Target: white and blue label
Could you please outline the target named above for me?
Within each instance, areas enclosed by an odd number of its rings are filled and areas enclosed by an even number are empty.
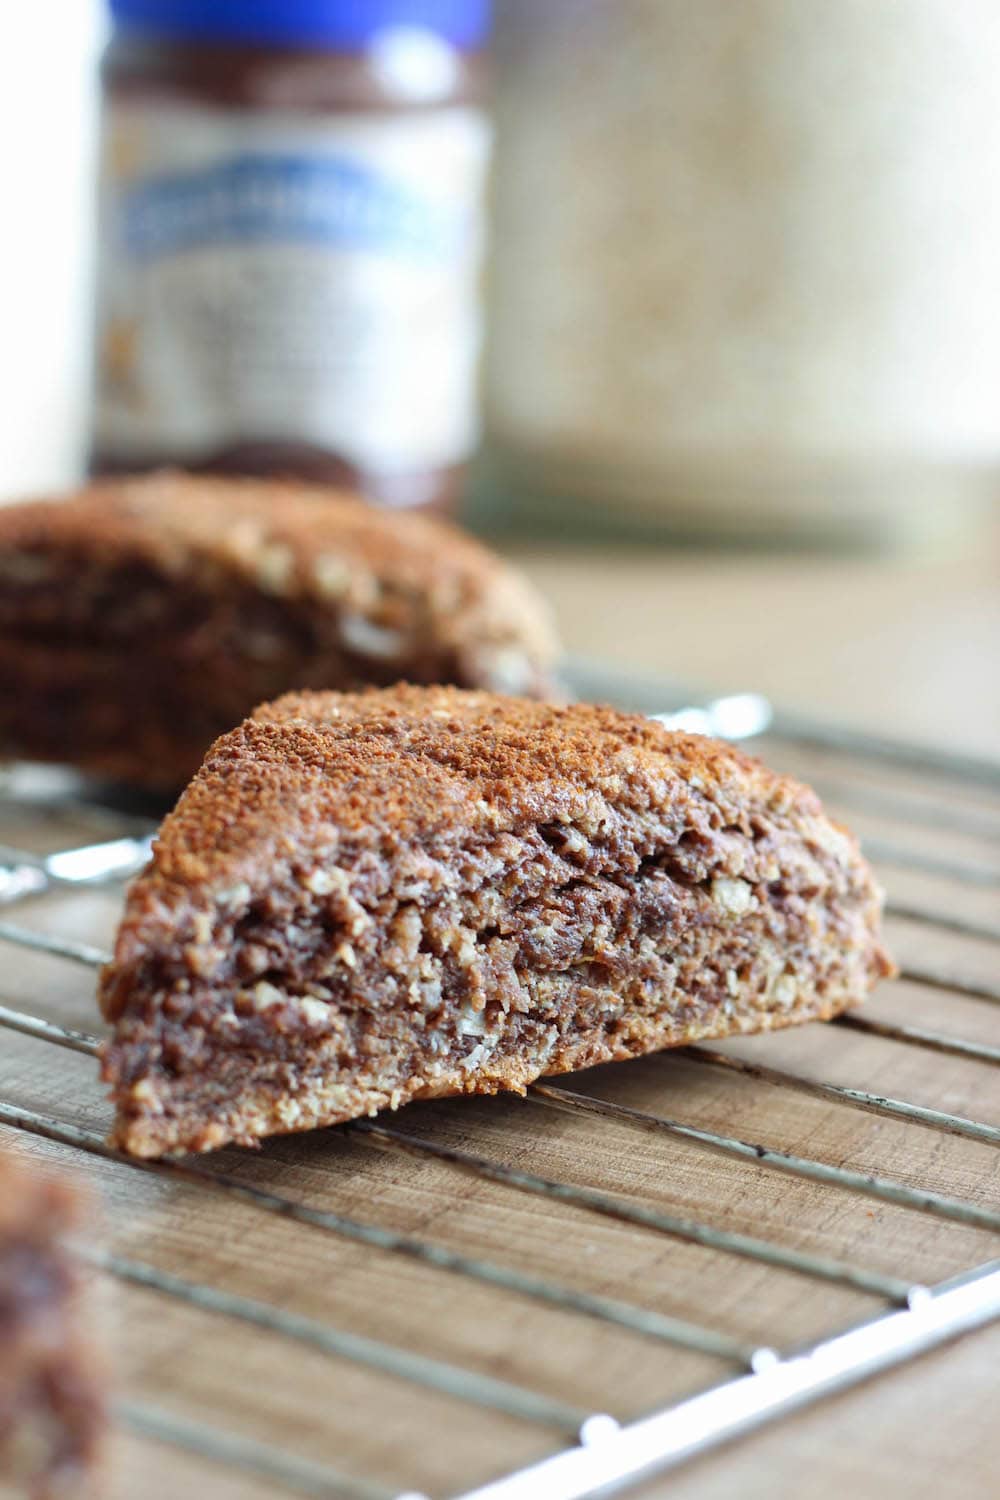
[[[137,259],[153,259],[212,244],[310,244],[432,262],[460,252],[466,227],[461,205],[436,203],[400,182],[349,156],[246,153],[201,170],[165,174],[133,186],[122,198],[120,232],[126,251]]]
[[[149,104],[115,103],[106,121],[101,221],[98,430],[100,446],[118,455],[168,454],[183,463],[244,441],[307,442],[367,469],[392,471],[451,465],[466,457],[475,439],[475,374],[480,338],[479,287],[488,127],[480,112],[462,108],[310,119]]]

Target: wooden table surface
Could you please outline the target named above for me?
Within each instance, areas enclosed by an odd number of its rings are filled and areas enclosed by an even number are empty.
[[[816,713],[998,755],[1000,622],[994,545],[970,559],[895,564],[519,550],[520,560],[552,596],[572,650],[715,688],[756,688]],[[0,1126],[0,1144],[91,1180],[100,1202],[100,1243],[157,1269],[513,1382],[582,1408],[635,1417],[732,1373],[728,1365],[279,1217],[210,1187],[146,1172]],[[204,1164],[208,1171],[568,1285],[789,1349],[880,1311],[871,1295],[767,1267],[461,1174],[442,1162],[385,1154],[338,1130],[272,1142],[258,1153],[227,1150]],[[553,1450],[561,1435],[400,1381],[278,1335],[100,1276],[110,1314],[118,1390],[129,1399],[440,1500]],[[998,1254],[996,1235],[786,1176],[671,1140],[509,1099],[418,1105],[397,1116],[400,1127],[496,1161],[913,1280],[938,1281]],[[997,1495],[1000,1451],[995,1415],[1000,1328],[996,1326],[633,1492],[682,1500],[798,1496],[925,1500]],[[1000,1201],[997,1149],[664,1056],[582,1075],[576,1086],[598,1096],[996,1208]],[[738,1055],[1000,1124],[995,1068],[836,1028],[815,1027],[729,1045]],[[110,1118],[91,1059],[0,1031],[0,1100],[100,1134]],[[113,1500],[238,1500],[285,1491],[141,1437],[118,1435],[113,1446]],[[0,1003],[96,1032],[91,970],[5,946],[0,949]],[[854,816],[863,833],[888,835],[953,859],[999,863],[1000,797],[942,782],[934,801],[971,819],[969,831],[931,831],[872,809]],[[995,1005],[897,981],[871,1001],[870,1015],[997,1044],[1000,1032]],[[111,939],[119,897],[113,892],[48,896],[7,909],[7,919],[103,944]],[[890,935],[899,954],[996,980],[996,947],[893,921]],[[885,868],[891,893],[997,922],[997,890]],[[48,818],[0,807],[0,840],[40,848],[94,834],[75,814]],[[866,785],[925,794],[910,778],[869,772]],[[797,766],[803,757],[777,745],[770,757]]]
[[[943,556],[876,557],[757,555],[687,551],[518,548],[514,554],[553,602],[568,648],[583,655],[648,669],[709,689],[763,691],[783,704],[901,734],[1000,756],[1000,501],[996,525]]]

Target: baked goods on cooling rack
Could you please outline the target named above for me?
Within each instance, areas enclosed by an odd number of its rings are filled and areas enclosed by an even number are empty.
[[[130,890],[113,960],[102,976],[101,1007],[115,1029],[103,1062],[117,1108],[116,1143],[139,1156],[199,1150],[344,1120],[428,1096],[522,1090],[535,1078],[706,1038],[770,1029],[831,1016],[858,1001],[891,966],[879,937],[880,895],[852,837],[829,821],[813,793],[721,743],[669,731],[645,719],[587,705],[561,708],[481,692],[400,687],[354,694],[287,695],[218,741],[162,830],[152,864]]]
[[[500,559],[454,528],[427,518],[374,511],[353,496],[300,484],[161,473],[139,478],[97,483],[64,500],[0,508],[0,754],[69,763],[90,772],[157,789],[174,790],[192,775],[215,737],[240,722],[256,703],[296,687],[350,688],[399,680],[498,689],[542,697],[551,690],[556,648],[546,609],[529,585]]]
[[[75,1500],[92,1494],[105,1420],[105,1400],[100,1368],[92,1347],[92,1331],[81,1313],[81,1287],[74,1261],[62,1243],[62,1235],[80,1225],[81,1207],[77,1194],[67,1182],[52,1180],[10,1154],[0,1154],[0,1492],[29,1495],[34,1500]]]

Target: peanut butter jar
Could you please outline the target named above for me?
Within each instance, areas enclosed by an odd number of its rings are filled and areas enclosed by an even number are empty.
[[[198,469],[291,474],[355,483],[377,504],[449,510],[477,436],[475,376],[480,341],[479,281],[490,130],[483,103],[488,0],[111,0],[113,34],[103,61],[103,113],[92,466],[96,472],[141,470],[167,463]]]

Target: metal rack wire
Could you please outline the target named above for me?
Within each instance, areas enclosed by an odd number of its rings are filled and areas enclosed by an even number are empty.
[[[730,1367],[726,1378],[650,1415],[625,1423],[518,1384],[168,1273],[141,1261],[88,1246],[79,1251],[98,1272],[210,1315],[223,1317],[546,1430],[564,1441],[550,1457],[463,1494],[458,1500],[575,1500],[615,1492],[1000,1317],[1000,1259],[982,1264],[928,1287],[867,1265],[790,1247],[765,1236],[724,1228],[613,1193],[508,1165],[378,1119],[340,1128],[365,1149],[433,1161],[452,1171],[648,1232],[868,1295],[884,1305],[877,1316],[791,1353],[758,1346],[707,1324],[666,1315],[638,1302],[593,1294],[494,1260],[467,1255],[369,1220],[313,1206],[195,1160],[142,1162],[119,1155],[97,1133],[58,1117],[0,1101],[0,1124],[112,1162],[117,1170],[157,1175],[315,1229],[669,1346],[697,1352]],[[1000,764],[934,752],[781,715],[768,732],[771,758],[818,755],[817,784],[827,781],[836,802],[912,828],[944,828],[991,842],[1000,839]],[[806,1152],[769,1146],[598,1097],[567,1083],[543,1081],[529,1091],[537,1106],[700,1147],[711,1153],[943,1221],[1000,1235],[1000,1209],[832,1163]],[[360,1481],[287,1451],[136,1403],[122,1402],[117,1417],[130,1430],[257,1476],[291,1493],[365,1500],[423,1500],[366,1480]],[[683,1049],[686,1061],[717,1076],[738,1075],[760,1089],[788,1090],[919,1130],[939,1132],[990,1147],[1000,1146],[1000,1125],[699,1046]],[[9,909],[30,896],[36,903],[82,883],[119,884],[146,854],[146,831],[133,819],[105,813],[109,838],[93,849],[59,849],[44,855],[18,846],[0,845],[0,899]],[[960,889],[1000,889],[1000,866],[983,859],[941,858],[897,837],[868,840],[869,853],[885,868],[927,876]],[[889,1042],[958,1056],[987,1069],[1000,1063],[1000,1044],[852,1014],[832,1024]],[[1000,942],[1000,923],[891,892],[889,911],[903,923],[978,943]],[[47,926],[44,930],[10,919],[0,922],[0,942],[93,970],[105,960],[103,949]],[[961,967],[938,969],[903,953],[907,981],[987,1006],[1000,1003],[1000,984]],[[94,1056],[99,1037],[0,1002],[0,1027],[50,1045]],[[582,692],[647,711],[664,708],[664,685],[629,683],[580,667],[576,679]],[[866,765],[899,772],[910,788],[874,787],[860,772]],[[975,786],[979,807],[954,806],[948,785]],[[5,795],[18,798],[17,778]]]

